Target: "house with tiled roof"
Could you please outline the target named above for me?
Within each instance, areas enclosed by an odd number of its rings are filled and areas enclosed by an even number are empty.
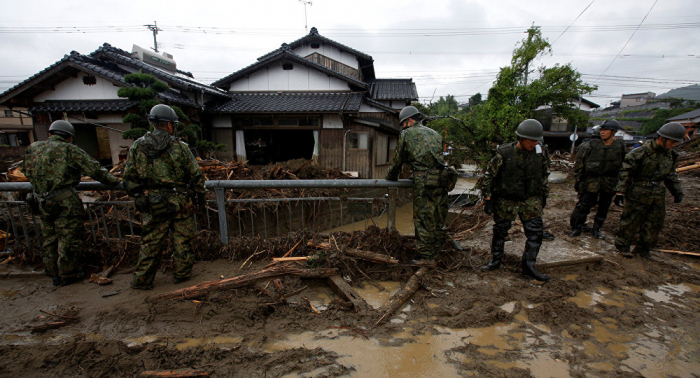
[[[156,54],[134,45],[131,53],[105,43],[95,51],[87,55],[73,51],[55,63],[6,91],[0,95],[0,105],[10,110],[12,114],[21,114],[31,117],[33,125],[30,141],[47,139],[49,125],[56,119],[66,119],[76,127],[76,143],[105,166],[119,162],[119,151],[129,147],[133,141],[123,139],[121,134],[130,128],[130,124],[124,124],[121,119],[127,114],[138,110],[138,103],[117,96],[119,88],[129,86],[124,79],[125,75],[141,71],[155,76],[169,85],[169,90],[158,94],[161,102],[178,106],[195,122],[203,121],[202,116],[206,103],[218,97],[226,98],[225,91],[196,81],[190,73],[179,70],[171,56]]]
[[[226,157],[246,160],[253,164],[264,164],[299,158],[313,159],[323,166],[355,172],[361,178],[384,178],[400,133],[398,114],[403,107],[418,99],[415,83],[410,79],[379,79],[375,77],[373,57],[321,35],[316,28],[312,28],[309,34],[258,58],[256,62],[216,81],[211,85],[227,92],[227,99],[218,98],[207,104],[206,111],[212,118],[212,136],[215,142],[227,144]]]
[[[695,138],[697,135],[697,130],[700,125],[700,109],[696,109],[689,112],[678,115],[679,116],[672,117],[666,120],[668,122],[678,122],[686,128],[686,138],[689,139]]]

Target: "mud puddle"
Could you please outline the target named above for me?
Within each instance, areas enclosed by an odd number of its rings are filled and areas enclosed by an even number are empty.
[[[396,211],[395,225],[398,231],[403,235],[410,235],[414,234],[413,214],[412,203],[410,202],[397,208]],[[387,222],[387,216],[385,212],[381,217],[376,216],[371,218],[361,220],[328,230],[322,232],[327,233],[339,231],[348,232],[352,232],[365,229],[369,226],[376,225],[380,228],[386,228]]]

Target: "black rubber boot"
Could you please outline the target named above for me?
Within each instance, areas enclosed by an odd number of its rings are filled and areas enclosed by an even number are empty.
[[[549,280],[551,277],[540,273],[534,267],[541,246],[543,230],[543,222],[541,217],[523,222],[523,225],[527,239],[525,249],[522,258],[522,275],[544,282]]]
[[[569,235],[571,237],[577,237],[581,235],[581,230],[582,229],[578,228],[573,230],[572,231]]]
[[[602,217],[598,213],[594,219],[593,230],[593,236],[597,239],[603,239],[600,230],[602,227],[607,215],[607,210]]]
[[[533,278],[539,281],[545,282],[550,280],[550,276],[543,274],[537,271],[534,266],[535,266],[536,259],[539,252],[539,248],[527,248],[523,254],[522,263],[522,275]]]
[[[486,271],[496,270],[500,267],[504,254],[505,239],[511,226],[511,222],[507,220],[494,216],[493,234],[491,247],[492,257],[491,261],[486,265],[481,267],[481,270]]]
[[[601,226],[597,223],[594,223],[593,230],[592,229],[593,236],[597,239],[603,239],[602,234],[601,236],[600,230]]]

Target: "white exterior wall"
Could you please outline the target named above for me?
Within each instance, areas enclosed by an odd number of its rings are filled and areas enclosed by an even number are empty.
[[[293,70],[282,70],[282,62],[276,62],[266,69],[262,69],[252,74],[247,78],[240,79],[232,83],[229,92],[244,91],[293,91],[326,90],[345,91],[349,90],[348,82],[329,76],[324,73],[303,66],[297,63],[293,63]]]
[[[335,114],[324,114],[322,120],[323,124],[322,125],[323,128],[332,129],[342,129],[343,127],[343,122],[339,115]]]
[[[34,102],[42,102],[48,100],[97,100],[120,99],[117,94],[119,88],[103,78],[96,77],[96,84],[92,85],[87,85],[83,83],[83,76],[88,75],[80,71],[77,78],[69,78],[55,86],[55,90],[47,90],[34,98]]]
[[[379,109],[373,106],[363,103],[360,108],[359,112],[365,113],[369,112],[373,112],[380,113],[385,111],[380,109]]]
[[[314,53],[317,53],[342,63],[346,65],[359,70],[359,63],[357,57],[353,54],[347,52],[341,51],[337,48],[331,45],[321,44],[318,49],[314,49],[307,45],[301,46],[293,50],[292,51],[298,55],[305,57]]]

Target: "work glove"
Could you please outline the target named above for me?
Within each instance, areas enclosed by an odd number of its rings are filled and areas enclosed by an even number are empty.
[[[615,198],[614,196],[614,201],[615,205],[620,207],[624,205],[624,195],[620,194],[616,194]]]
[[[674,197],[674,203],[681,203],[683,199],[683,194],[679,194],[675,196]]]
[[[489,215],[492,215],[493,213],[493,209],[494,205],[492,200],[486,200],[484,203],[484,212]]]

